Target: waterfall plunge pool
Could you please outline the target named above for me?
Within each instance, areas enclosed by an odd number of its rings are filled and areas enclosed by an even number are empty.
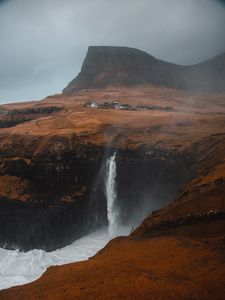
[[[94,255],[108,243],[112,237],[109,233],[108,228],[104,228],[75,241],[75,242],[70,245],[52,252],[46,252],[43,250],[32,250],[28,252],[21,252],[18,250],[8,250],[0,248],[0,290],[28,283],[40,278],[42,274],[46,271],[48,267],[86,260]],[[118,227],[117,232],[114,232],[114,236],[127,236],[130,232],[130,228],[126,227]]]

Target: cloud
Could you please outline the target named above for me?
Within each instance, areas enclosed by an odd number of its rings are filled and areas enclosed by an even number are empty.
[[[198,62],[225,51],[224,29],[225,19],[225,5],[219,0],[146,0],[139,1],[135,0],[51,0],[8,0],[0,1],[0,102],[34,99],[43,97],[50,94],[60,92],[66,85],[79,71],[88,46],[93,45],[115,45],[137,47],[159,58],[177,63],[187,64]]]

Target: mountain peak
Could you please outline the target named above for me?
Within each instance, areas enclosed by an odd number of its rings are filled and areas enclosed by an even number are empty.
[[[75,79],[74,78],[62,92],[68,94],[74,93],[78,90],[87,89],[103,88],[109,86],[127,86],[144,85],[148,84],[180,89],[197,90],[211,90],[216,91],[225,90],[225,56],[223,54],[205,62],[192,66],[181,66],[160,60],[145,52],[134,48],[114,46],[89,46],[87,53],[82,66],[81,71]]]
[[[82,66],[81,71],[77,77],[71,82],[63,92],[66,93],[70,93],[76,90],[90,88],[101,88],[107,86],[132,85],[142,83],[143,79],[142,75],[149,64],[153,64],[157,61],[154,57],[143,51],[128,47],[106,46],[89,46],[87,53]]]

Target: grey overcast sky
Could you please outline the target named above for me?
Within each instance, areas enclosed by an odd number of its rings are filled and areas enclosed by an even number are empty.
[[[199,62],[216,55],[225,52],[225,1],[217,0],[71,0],[0,0],[0,103],[39,99],[51,94],[58,93],[76,76],[79,71],[89,45],[106,45],[129,46],[143,50],[161,59],[181,64],[191,64]]]

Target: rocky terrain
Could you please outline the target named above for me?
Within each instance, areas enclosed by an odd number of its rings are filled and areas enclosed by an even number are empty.
[[[90,46],[80,72],[78,76],[70,82],[68,86],[62,92],[66,94],[70,94],[82,89],[101,88],[111,86],[116,86],[155,85],[184,90],[216,91],[225,91],[225,53],[213,58],[199,64],[188,66],[183,66],[163,61],[154,57],[147,53],[136,49],[124,47]]]
[[[14,120],[24,118],[23,122],[0,127],[0,246],[7,248],[19,248],[26,251],[35,248],[52,250],[70,243],[79,237],[107,223],[106,201],[103,185],[105,159],[116,150],[118,203],[121,223],[126,224],[132,219],[142,223],[128,237],[114,239],[94,257],[84,262],[51,268],[36,282],[0,292],[0,299],[223,299],[225,288],[224,284],[225,268],[225,151],[225,95],[219,87],[217,92],[187,91],[157,84],[141,86],[134,81],[130,87],[123,81],[123,87],[103,87],[107,81],[101,79],[101,86],[96,90],[96,83],[91,77],[85,77],[88,69],[98,72],[90,63],[90,56],[97,55],[99,51],[107,52],[105,48],[90,48],[80,74],[61,95],[54,95],[40,101],[0,106],[0,119],[3,124],[13,116]],[[101,103],[108,101],[117,101],[135,106],[146,105],[171,106],[174,111],[147,110],[143,109],[131,110],[104,109],[84,107],[84,103],[93,99]],[[221,58],[217,58],[191,68],[205,68]],[[143,53],[143,64],[147,65],[146,60],[154,62],[155,58]],[[109,70],[114,74],[115,60]],[[88,83],[92,89],[81,89]],[[133,61],[134,50],[129,50]],[[128,57],[128,73],[131,64]],[[131,67],[137,68],[139,61]]]

